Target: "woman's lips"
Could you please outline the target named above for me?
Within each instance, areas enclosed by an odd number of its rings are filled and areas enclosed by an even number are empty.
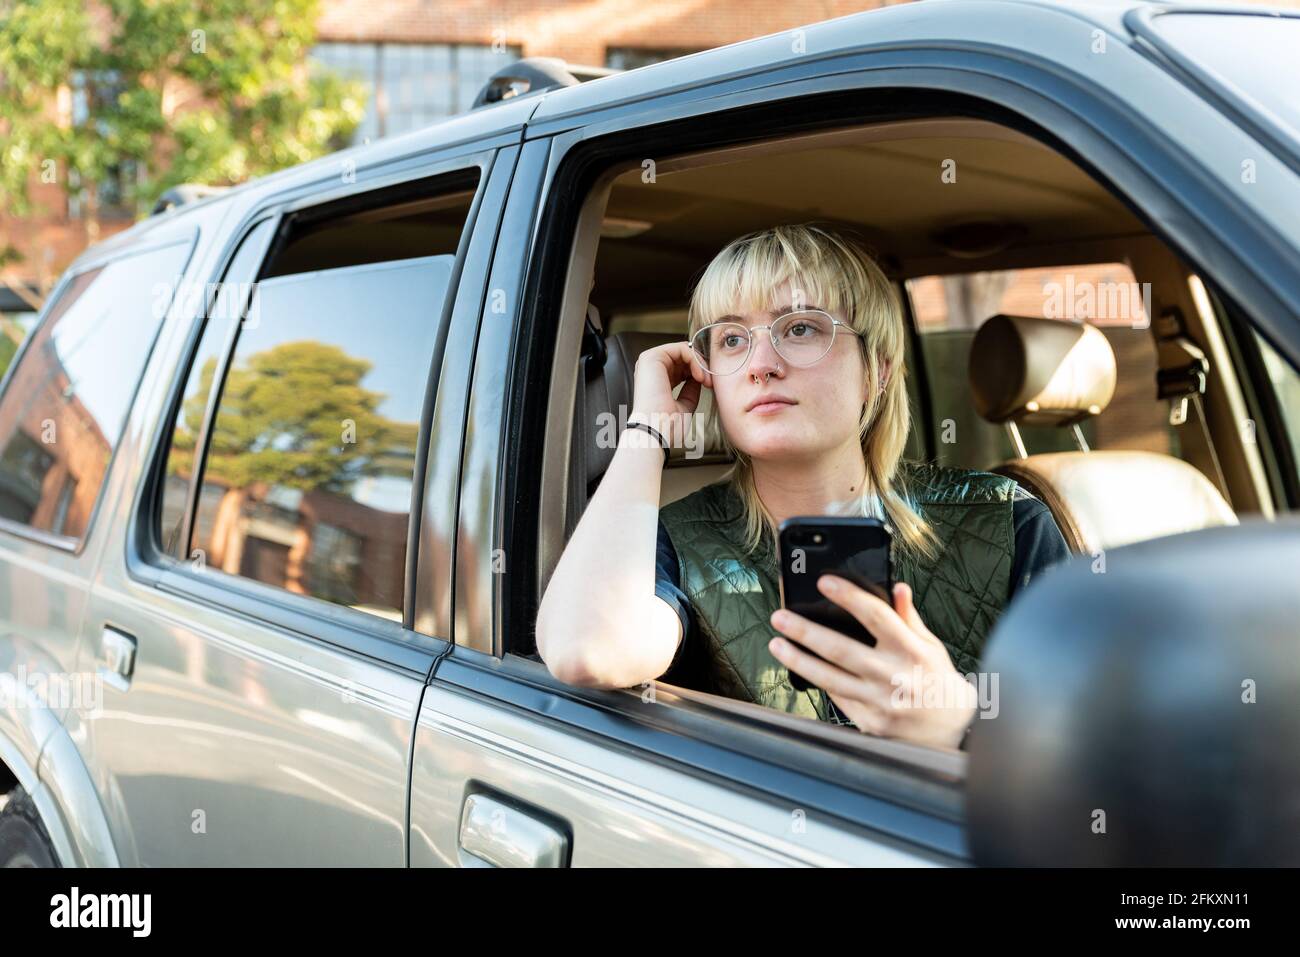
[[[760,404],[753,407],[750,412],[756,414],[773,414],[785,408],[792,406],[794,403],[779,401],[773,401]]]

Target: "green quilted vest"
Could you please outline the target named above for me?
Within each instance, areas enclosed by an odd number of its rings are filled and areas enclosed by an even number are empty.
[[[828,699],[820,689],[794,690],[787,669],[771,656],[766,644],[775,633],[769,618],[780,605],[777,561],[771,537],[765,534],[757,555],[744,558],[745,525],[742,502],[729,481],[709,485],[661,509],[659,514],[678,556],[681,585],[693,607],[705,644],[711,692],[822,720],[832,720]],[[929,523],[942,544],[936,560],[926,562],[894,547],[890,553],[894,577],[911,585],[917,610],[931,631],[943,641],[959,673],[975,672],[983,643],[1009,597],[1014,549],[1013,504],[1014,480],[988,473],[901,461],[895,481],[898,490]]]

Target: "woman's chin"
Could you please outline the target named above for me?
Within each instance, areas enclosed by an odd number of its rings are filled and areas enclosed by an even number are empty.
[[[805,435],[800,430],[783,428],[774,424],[751,430],[740,447],[752,458],[771,460],[790,458],[802,458],[818,450],[822,444],[817,438]]]

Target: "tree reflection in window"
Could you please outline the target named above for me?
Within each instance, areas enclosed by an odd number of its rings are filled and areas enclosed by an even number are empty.
[[[225,487],[211,533],[209,562],[223,570],[256,578],[284,576],[266,583],[373,611],[400,610],[407,514],[419,423],[390,421],[376,410],[386,396],[361,384],[372,363],[350,356],[333,344],[297,340],[255,354],[228,373],[205,465],[204,482]],[[187,474],[216,363],[210,358],[203,367],[198,391],[185,402],[186,429],[176,431],[176,468]],[[388,495],[396,509],[377,508],[357,500],[360,487],[386,479],[397,484],[399,495]],[[271,542],[287,550],[282,561],[266,560],[266,548]],[[331,547],[347,550],[330,558]]]

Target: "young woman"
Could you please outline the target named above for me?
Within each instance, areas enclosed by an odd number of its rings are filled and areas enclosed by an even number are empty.
[[[637,686],[665,674],[693,644],[707,670],[710,691],[878,734],[941,747],[960,747],[979,705],[976,688],[964,675],[975,671],[985,636],[1012,595],[1045,567],[1069,555],[1048,508],[1002,476],[901,461],[909,426],[904,363],[904,320],[893,286],[857,243],[833,228],[806,224],[770,228],[735,239],[707,266],[690,299],[688,340],[645,351],[636,364],[633,408],[610,467],[566,547],[542,600],[536,627],[539,653],[555,676],[572,684],[608,688]],[[878,640],[873,648],[780,608],[774,529],[789,515],[870,514],[885,520],[893,535],[894,607],[837,576],[821,575],[818,590],[854,615]],[[703,428],[716,430],[738,463],[727,477],[659,510],[663,443],[681,443],[704,387],[713,390],[713,406]],[[815,686],[798,692],[789,681],[793,670]]]

